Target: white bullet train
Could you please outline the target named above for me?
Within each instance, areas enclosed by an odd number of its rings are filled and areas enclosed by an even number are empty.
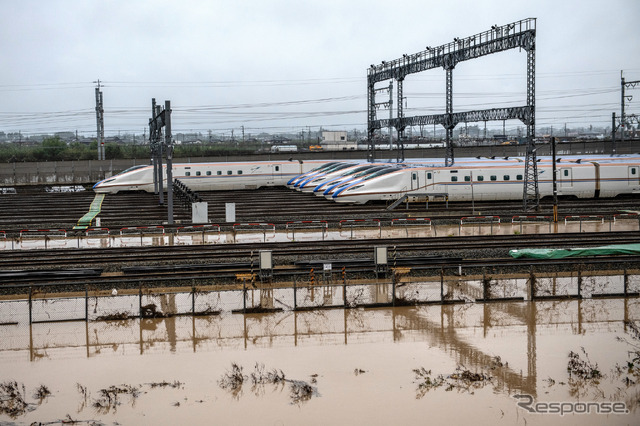
[[[377,164],[354,160],[334,161],[330,160],[183,163],[173,164],[173,177],[179,179],[194,191],[252,189],[268,186],[292,186],[315,180],[309,187],[315,194],[337,202],[362,204],[374,200],[394,201],[406,194],[417,196],[447,196],[450,201],[522,199],[525,161],[522,157],[505,158],[458,158],[453,166],[445,167],[443,159],[412,159],[400,164],[390,162]],[[558,195],[585,198],[612,197],[622,194],[640,194],[640,155],[598,156],[574,156],[563,156],[557,160],[557,177]],[[153,192],[153,166],[141,164],[94,184],[94,191],[98,193],[115,193],[121,191],[142,191]],[[552,195],[552,165],[550,157],[539,157],[537,166],[539,177],[539,190],[541,197]],[[166,191],[166,165],[164,165],[164,187]]]
[[[292,178],[328,163],[331,160],[322,160],[288,161],[283,161],[227,162],[211,163],[183,163],[173,164],[172,171],[173,177],[182,181],[191,189],[195,191],[219,190],[255,189],[265,186],[284,186]],[[153,174],[153,165],[141,165],[132,167],[107,179],[98,182],[92,187],[96,193],[116,193],[120,191],[154,191]],[[166,163],[163,168],[164,187],[166,191]]]
[[[404,195],[425,196],[447,196],[449,201],[494,200],[513,200],[522,199],[524,182],[525,162],[524,158],[509,158],[498,160],[489,159],[470,161],[458,161],[451,167],[425,167],[421,166],[401,168],[379,175],[370,175],[358,180],[353,180],[335,189],[331,195],[331,199],[337,202],[362,204],[373,200],[397,200]],[[608,198],[623,194],[640,194],[640,156],[616,156],[569,156],[556,160],[557,176],[557,188],[559,196],[573,196],[581,198]],[[541,197],[553,195],[553,182],[552,161],[550,157],[539,157],[537,165],[539,192]]]

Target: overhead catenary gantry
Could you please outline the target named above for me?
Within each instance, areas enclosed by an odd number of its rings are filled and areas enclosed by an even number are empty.
[[[539,207],[539,197],[535,139],[535,52],[536,18],[529,18],[502,26],[494,25],[490,30],[465,38],[455,38],[454,41],[437,47],[429,47],[425,50],[411,55],[406,54],[398,59],[371,66],[368,70],[367,82],[368,86],[368,127],[369,161],[375,161],[375,149],[374,134],[377,129],[394,127],[397,131],[398,149],[398,161],[404,160],[402,145],[405,127],[438,124],[443,126],[446,131],[446,149],[445,166],[451,166],[455,163],[452,142],[453,129],[461,122],[500,121],[511,119],[519,119],[526,125],[528,142],[525,166],[525,176],[523,194],[524,211]],[[514,48],[524,49],[527,53],[527,100],[525,106],[497,108],[460,112],[453,112],[453,70],[458,63]],[[441,114],[406,117],[403,110],[403,84],[405,76],[440,67],[446,71],[446,110]],[[376,84],[385,80],[397,81],[396,117],[392,117],[391,108],[393,104],[392,94],[387,102],[376,103]],[[380,105],[388,105],[390,112],[390,119],[378,119],[376,112]]]

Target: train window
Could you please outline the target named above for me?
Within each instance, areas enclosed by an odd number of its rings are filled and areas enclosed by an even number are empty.
[[[210,176],[212,174],[211,171],[207,171],[206,174],[208,176]]]
[[[569,171],[570,170],[566,169],[562,172],[564,172],[564,176],[569,176]]]
[[[275,166],[275,170],[276,172],[280,170],[280,166]]]
[[[201,176],[201,172],[200,171],[196,171],[196,176]]]
[[[232,175],[232,171],[230,170],[228,170],[227,173],[227,175]]]
[[[457,176],[451,176],[451,181],[453,182],[457,182],[458,178]]]
[[[516,180],[523,180],[523,175],[519,174],[516,176]]]
[[[417,180],[417,173],[413,172],[415,173],[412,173],[412,179],[413,181]]]
[[[490,178],[491,181],[496,181],[497,179],[496,175],[491,175]]]
[[[239,175],[243,174],[243,171],[242,170],[238,170],[237,173]]]
[[[510,176],[508,175],[504,175],[503,178],[504,181],[506,181],[510,180]]]
[[[484,181],[484,176],[480,175],[476,177],[477,181]]]
[[[631,168],[631,174],[634,175],[636,174],[636,168]]]
[[[465,182],[469,182],[471,181],[471,177],[469,176],[464,176],[464,178]]]
[[[185,171],[185,176],[190,176],[191,174],[188,170],[186,173]]]
[[[217,175],[222,175],[222,171],[218,170],[217,173]]]
[[[427,179],[432,179],[432,174],[433,173],[429,172],[427,174]]]

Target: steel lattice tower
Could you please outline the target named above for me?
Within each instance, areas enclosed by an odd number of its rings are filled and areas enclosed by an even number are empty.
[[[391,61],[369,66],[367,78],[368,96],[368,161],[375,161],[375,130],[392,126],[398,131],[398,159],[405,159],[401,148],[406,126],[441,125],[446,129],[446,154],[445,163],[448,167],[454,164],[454,154],[451,140],[454,128],[461,122],[500,121],[511,119],[520,119],[527,127],[527,150],[523,196],[524,210],[538,207],[539,203],[538,180],[535,141],[535,52],[536,18],[530,18],[502,26],[494,25],[490,30],[463,39],[455,38],[454,41],[434,48],[428,46],[426,50]],[[498,108],[460,112],[453,112],[453,70],[458,63],[514,48],[524,49],[527,53],[527,102],[526,106]],[[407,75],[440,67],[446,71],[446,111],[442,114],[405,117],[403,109],[403,82]],[[391,100],[387,103],[376,103],[376,83],[395,79],[398,83],[397,118],[377,119],[376,108],[386,104],[391,108]]]

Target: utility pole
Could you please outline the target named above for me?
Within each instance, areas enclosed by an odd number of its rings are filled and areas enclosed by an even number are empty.
[[[100,79],[93,83],[97,83],[97,87],[95,89],[96,104],[95,111],[96,109],[97,132],[97,138],[98,160],[105,160],[104,141],[104,118],[103,95],[100,89]]]
[[[173,226],[173,186],[172,165],[173,149],[171,127],[171,112],[170,101],[166,99],[164,113],[165,135],[165,139],[167,163],[167,192],[168,214],[168,224]]]
[[[165,105],[164,110],[157,104],[154,97],[152,100],[152,117],[149,121],[150,137],[150,142],[152,153],[154,160],[154,189],[157,189],[159,196],[159,204],[163,206],[164,200],[164,190],[163,186],[164,176],[164,169],[162,163],[162,158],[163,146],[166,146],[167,168],[167,184],[168,224],[173,225],[173,186],[172,165],[173,147],[171,129],[171,114],[170,101],[165,101]],[[166,128],[164,138],[162,136],[162,127]]]
[[[389,124],[388,128],[389,134],[389,150],[391,150],[393,141],[392,130],[393,108],[393,80],[391,80],[389,86]]]
[[[616,124],[616,115],[614,111],[612,114],[612,133],[611,137],[612,141],[612,153],[613,155],[617,154],[616,132],[617,129]]]

